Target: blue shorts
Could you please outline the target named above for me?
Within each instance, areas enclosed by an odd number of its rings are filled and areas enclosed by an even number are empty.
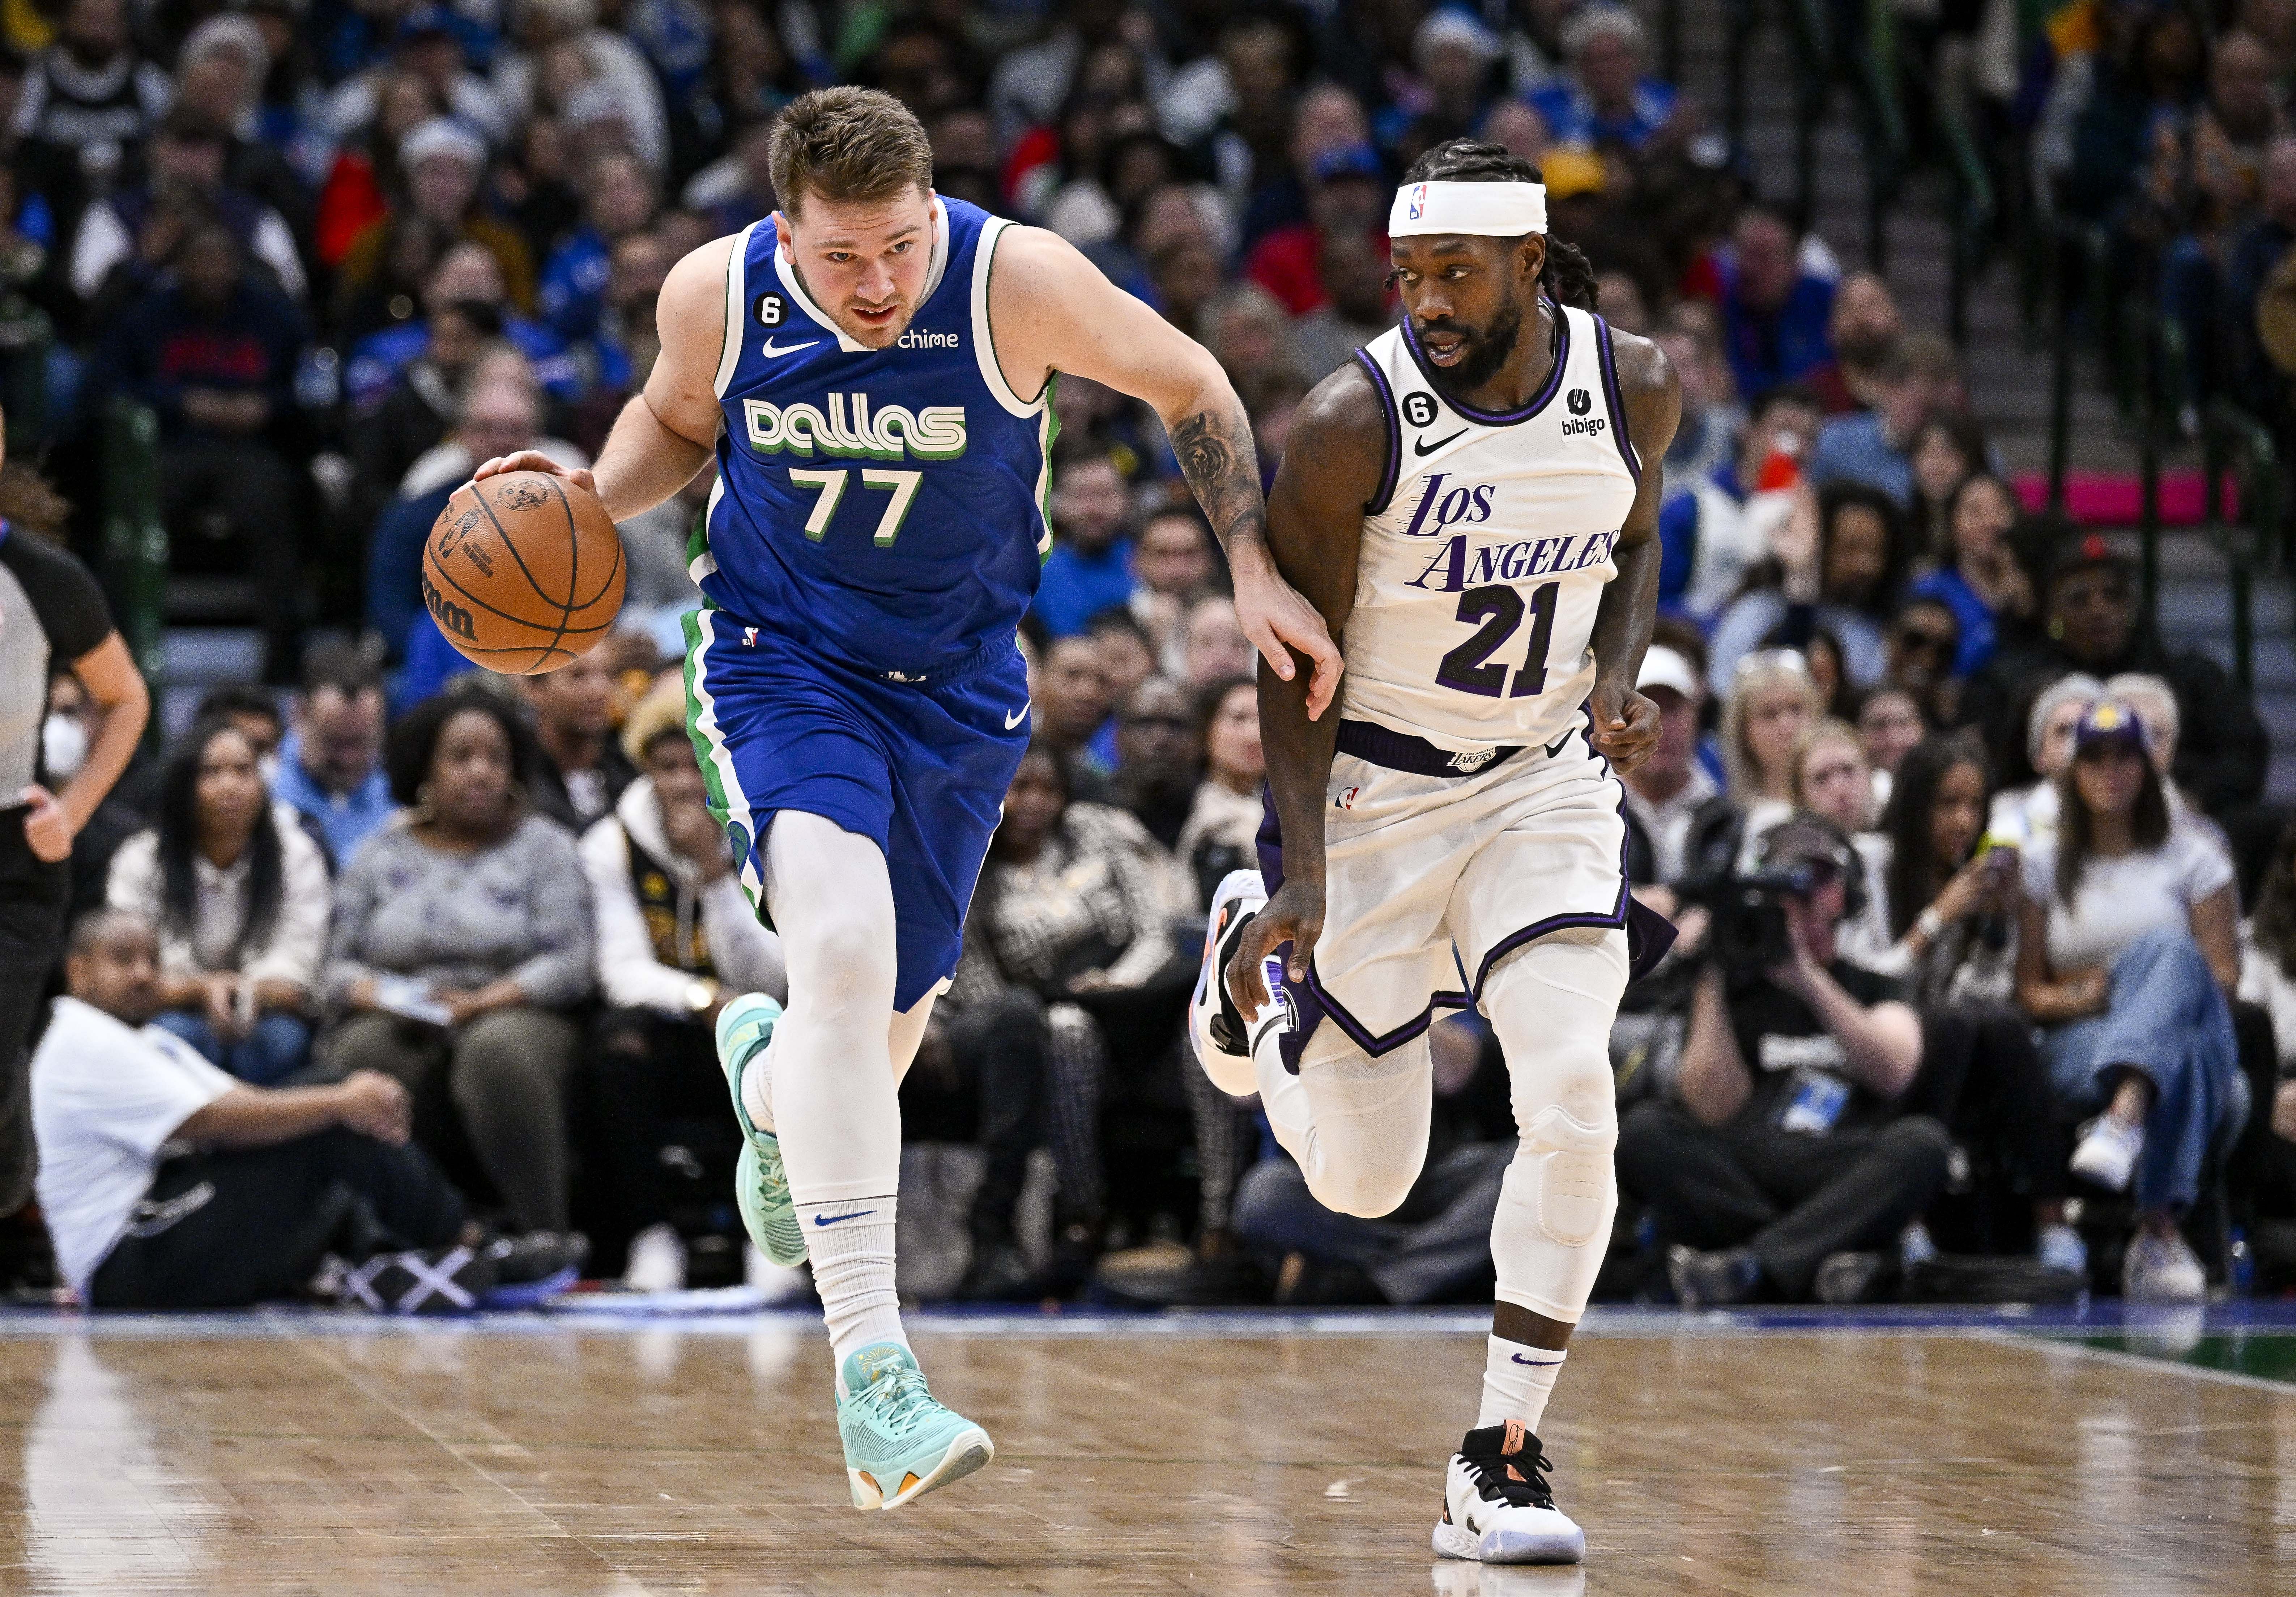
[[[765,835],[774,815],[786,809],[814,814],[877,843],[886,857],[896,911],[898,1009],[906,1011],[955,970],[966,913],[1007,789],[1030,736],[1025,663],[1011,642],[961,663],[944,678],[919,683],[892,681],[741,622],[726,610],[704,609],[686,617],[688,718],[712,809],[733,844],[740,880],[758,913],[765,914]]]

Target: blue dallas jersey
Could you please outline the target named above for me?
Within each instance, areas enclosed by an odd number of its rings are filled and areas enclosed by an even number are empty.
[[[732,617],[880,675],[928,680],[1011,644],[1051,545],[1046,502],[1054,421],[1050,391],[1025,402],[1004,383],[989,335],[988,290],[995,241],[1008,223],[963,202],[937,197],[925,297],[907,330],[894,347],[872,351],[849,339],[809,297],[781,251],[770,217],[738,235],[726,283],[727,337],[716,383],[726,421],[718,446],[720,475],[705,513],[706,548],[696,550],[694,573],[707,597]]]

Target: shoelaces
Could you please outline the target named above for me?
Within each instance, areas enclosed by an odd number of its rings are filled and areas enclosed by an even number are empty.
[[[927,1418],[936,1405],[922,1372],[914,1368],[905,1368],[879,1379],[859,1395],[858,1401],[879,1429],[891,1436],[906,1436]]]
[[[1486,1500],[1501,1499],[1512,1506],[1552,1509],[1554,1502],[1545,1474],[1554,1467],[1542,1451],[1535,1450],[1513,1455],[1495,1454],[1462,1455],[1474,1474],[1480,1493]]]

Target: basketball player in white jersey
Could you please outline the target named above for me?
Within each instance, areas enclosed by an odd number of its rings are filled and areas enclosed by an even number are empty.
[[[1319,386],[1302,407],[1269,500],[1270,540],[1280,571],[1321,613],[1342,652],[1341,714],[1310,720],[1300,684],[1262,672],[1259,689],[1270,792],[1260,877],[1237,872],[1218,893],[1196,1031],[1200,1058],[1226,1091],[1259,1094],[1271,1126],[1321,1203],[1347,1214],[1382,1216],[1401,1203],[1424,1163],[1432,1098],[1427,1025],[1445,1008],[1477,1008],[1493,1024],[1509,1067],[1520,1142],[1492,1230],[1497,1293],[1478,1419],[1449,1465],[1435,1551],[1489,1562],[1576,1562],[1585,1536],[1554,1504],[1536,1430],[1603,1256],[1615,1209],[1613,1088],[1606,1042],[1632,958],[1654,960],[1672,930],[1632,902],[1624,877],[1621,772],[1646,759],[1660,735],[1657,708],[1633,687],[1654,618],[1660,463],[1678,420],[1679,385],[1660,350],[1590,314],[1592,274],[1578,251],[1548,240],[1537,169],[1496,146],[1456,140],[1423,156],[1397,195],[1389,227],[1406,319]]]

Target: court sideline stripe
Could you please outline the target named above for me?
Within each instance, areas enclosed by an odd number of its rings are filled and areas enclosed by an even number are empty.
[[[2022,1338],[2046,1351],[2076,1354],[2122,1368],[2182,1375],[2192,1379],[2269,1392],[2283,1398],[2296,1398],[2296,1385],[2259,1376],[2193,1364],[2177,1359],[2095,1346],[2081,1341],[2058,1338]]]

